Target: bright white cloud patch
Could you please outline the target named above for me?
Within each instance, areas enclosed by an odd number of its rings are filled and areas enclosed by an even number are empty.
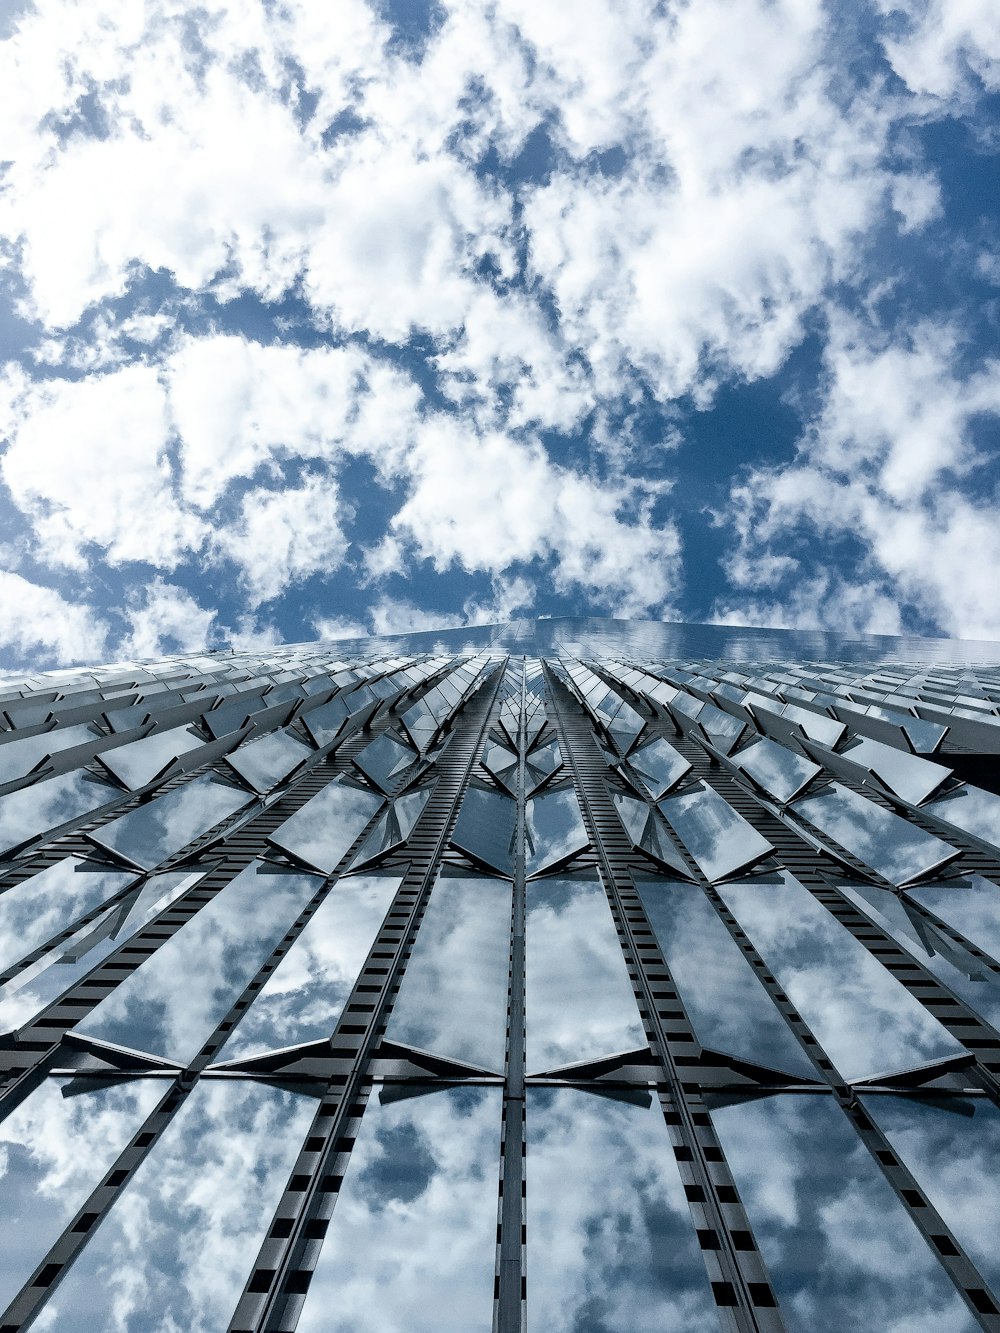
[[[0,45],[4,173],[0,187],[0,249],[9,275],[11,359],[0,396],[5,563],[75,595],[123,646],[192,644],[426,623],[549,613],[763,617],[777,622],[995,632],[1000,604],[975,574],[955,593],[950,583],[974,542],[992,552],[995,311],[980,290],[995,279],[997,238],[982,185],[961,199],[954,161],[967,142],[969,172],[998,147],[981,99],[999,86],[997,28],[990,4],[873,0],[837,16],[816,0],[703,0],[699,4],[596,0],[572,7],[507,0],[431,6],[426,32],[398,31],[384,7],[358,0],[338,4],[336,24],[305,0],[187,1],[53,0],[11,17]],[[11,641],[21,656],[85,656],[101,641],[74,631]],[[769,389],[772,414],[797,413],[798,432],[762,421],[754,386]],[[937,120],[951,138],[938,150],[924,131]]]

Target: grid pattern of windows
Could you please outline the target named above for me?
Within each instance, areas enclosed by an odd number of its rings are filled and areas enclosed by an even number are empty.
[[[330,644],[189,657],[0,681],[0,1202],[7,1229],[0,1264],[0,1329],[229,1329],[231,1333],[517,1330],[1000,1330],[1000,667],[917,660],[857,644],[835,661],[692,659],[637,652],[634,634],[525,655],[521,626],[504,643],[414,637],[341,659]]]

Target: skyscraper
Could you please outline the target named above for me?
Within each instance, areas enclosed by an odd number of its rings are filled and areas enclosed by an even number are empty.
[[[0,1106],[1,1330],[421,1330],[1000,1329],[1000,764],[1000,646],[588,621],[545,622],[241,653],[210,653],[0,681]]]

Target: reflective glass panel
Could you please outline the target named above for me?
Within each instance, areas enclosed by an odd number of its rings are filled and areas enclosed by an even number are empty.
[[[909,889],[904,897],[921,904],[996,960],[1000,962],[1000,887],[976,874],[941,885],[928,884]]]
[[[504,1064],[512,894],[510,882],[480,877],[441,877],[435,882],[387,1028],[388,1039],[493,1070],[502,1070]]]
[[[508,875],[513,874],[512,851],[516,820],[516,809],[514,801],[500,792],[470,785],[465,794],[452,835],[452,843],[478,860]]]
[[[396,892],[401,878],[397,876],[359,876],[342,880],[335,885],[239,1021],[216,1060],[230,1061],[263,1051],[296,1045],[331,1035]]]
[[[877,740],[864,738],[841,752],[845,758],[867,769],[881,779],[885,786],[906,801],[918,805],[932,795],[950,775],[951,770],[941,765],[900,750]]]
[[[486,1333],[492,1328],[500,1109],[499,1089],[462,1087],[383,1105],[374,1097],[369,1101],[297,1328],[297,1333]]]
[[[88,834],[93,841],[120,854],[136,865],[146,869],[152,869],[253,799],[249,793],[235,789],[208,774],[162,795]]]
[[[996,1171],[1000,1153],[1000,1112],[991,1102],[978,1098],[932,1101],[883,1095],[863,1097],[864,1105],[949,1227],[995,1291],[1000,1285],[1000,1196]]]
[[[489,739],[484,749],[482,762],[485,768],[511,790],[515,788],[518,763],[518,756],[505,746]]]
[[[316,708],[302,713],[301,720],[318,745],[323,746],[335,738],[350,713],[343,697],[339,696]]]
[[[943,822],[982,840],[993,847],[1000,848],[1000,796],[973,786],[964,785],[959,790],[924,806],[925,811]]]
[[[527,755],[526,763],[527,787],[529,791],[544,781],[562,765],[562,759],[557,740],[553,739],[534,749]]]
[[[692,877],[680,851],[673,845],[668,832],[655,811],[643,801],[633,798],[609,788],[617,814],[635,846],[667,865],[687,879]]]
[[[40,761],[65,749],[99,740],[99,733],[86,724],[55,729],[28,737],[18,738],[0,744],[0,782],[7,783],[18,780],[33,770]]]
[[[0,893],[0,971],[5,970],[121,889],[136,876],[130,871],[114,871],[75,857],[69,857],[9,888]]]
[[[99,757],[103,765],[131,791],[149,783],[179,756],[200,747],[205,743],[189,727],[178,727],[154,733],[139,740],[102,752]]]
[[[308,875],[279,872],[255,862],[246,868],[115,989],[81,1023],[78,1030],[102,1040],[186,1063],[195,1055],[315,890],[316,880]]]
[[[838,783],[833,783],[821,792],[797,802],[790,808],[892,884],[902,886],[930,873],[956,857],[957,850],[891,812]]]
[[[164,1333],[168,1330],[224,1330],[228,1325],[315,1109],[312,1099],[257,1083],[202,1081],[188,1097],[74,1264],[50,1302],[52,1328],[82,1333],[113,1329],[121,1333]]]
[[[526,888],[526,1057],[528,1071],[541,1072],[594,1057],[646,1047],[646,1040],[604,888],[596,880],[583,878],[554,878],[534,880]]]
[[[379,795],[368,789],[355,786],[339,778],[322,790],[270,835],[269,841],[325,874],[333,871],[383,802]]]
[[[702,783],[683,794],[660,801],[659,808],[699,867],[709,880],[715,881],[747,868],[771,852],[771,845],[719,795],[706,784]]]
[[[303,742],[285,731],[279,730],[244,744],[227,756],[226,762],[256,791],[265,792],[285,777],[315,752]]]
[[[786,803],[799,795],[812,778],[821,772],[820,766],[770,739],[760,738],[733,757],[733,762],[779,803]]]
[[[831,1097],[784,1095],[713,1109],[712,1119],[771,1277],[789,1333],[834,1333],[858,1329],[969,1333],[978,1327],[892,1189]]]
[[[787,703],[779,710],[782,717],[798,725],[807,737],[832,748],[847,732],[844,724],[824,715],[792,703]],[[772,701],[775,709],[780,709],[776,701]]]
[[[649,921],[699,1039],[704,1046],[806,1077],[815,1077],[814,1069],[744,955],[704,893],[697,886],[658,879],[635,880]]]
[[[654,800],[659,799],[689,771],[692,766],[664,739],[660,738],[634,752],[629,759],[629,764],[642,779],[647,791]]]
[[[388,733],[384,733],[367,745],[353,761],[379,789],[386,793],[390,792],[402,773],[419,758],[413,749]]]
[[[631,1105],[573,1089],[531,1088],[527,1108],[529,1183],[527,1194],[528,1329],[533,1333],[574,1333],[611,1331],[717,1333],[718,1316],[659,1103]]]
[[[964,1048],[803,886],[783,871],[779,882],[720,885],[718,891],[845,1079],[855,1079],[907,1068],[955,1053]]]
[[[390,802],[385,813],[365,840],[352,862],[352,866],[360,866],[391,849],[400,845],[408,839],[433,790],[432,784],[408,792]]]
[[[576,853],[586,849],[589,843],[573,787],[566,786],[531,799],[526,803],[526,874],[531,875],[556,864]]]
[[[121,795],[119,791],[78,770],[43,781],[0,797],[0,851],[5,851],[81,815],[92,812],[110,800]]]
[[[0,1264],[0,1310],[7,1307],[161,1097],[165,1085],[148,1081],[131,1082],[66,1097],[62,1094],[68,1080],[48,1078],[0,1123],[0,1209],[4,1222],[3,1260]]]
[[[205,871],[171,872],[151,878],[128,893],[117,903],[110,907],[0,989],[0,1031],[11,1031],[25,1025],[197,881]]]

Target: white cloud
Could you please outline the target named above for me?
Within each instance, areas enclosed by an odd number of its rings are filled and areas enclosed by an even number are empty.
[[[1000,32],[995,5],[989,0],[961,0],[960,4],[946,0],[880,0],[879,8],[898,22],[901,15],[906,18],[906,31],[901,35],[883,40],[886,52],[894,70],[914,92],[947,99],[962,98],[970,92],[976,78],[991,93],[1000,89]]]
[[[3,635],[7,652],[16,654],[22,661],[31,662],[41,657],[54,664],[85,662],[97,663],[103,659],[109,627],[90,605],[72,603],[57,591],[34,583],[16,573],[0,571],[0,615],[4,628]]]
[[[167,653],[202,650],[207,647],[216,615],[214,610],[204,608],[184,589],[156,577],[144,591],[141,599],[137,596],[124,611],[131,630],[121,649],[123,653],[140,658],[153,658]]]
[[[368,627],[360,621],[347,616],[315,616],[312,621],[312,626],[319,640],[332,640],[365,637],[369,632]]]

